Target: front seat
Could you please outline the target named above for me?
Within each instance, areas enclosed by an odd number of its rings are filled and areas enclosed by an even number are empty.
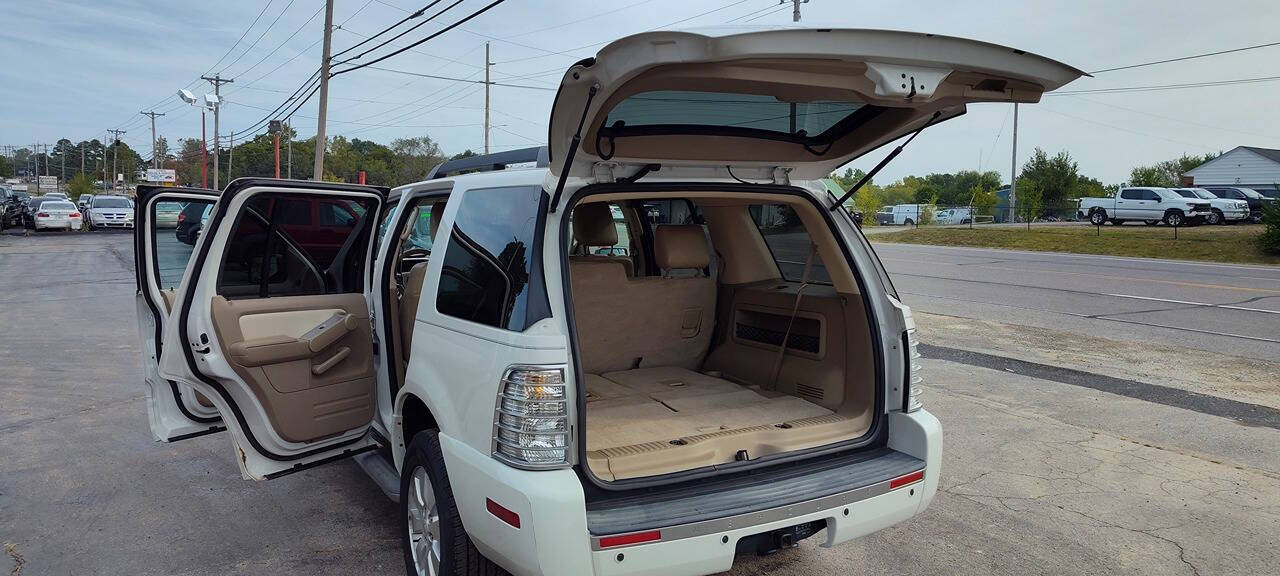
[[[574,210],[572,223],[575,242],[585,251],[591,247],[605,246],[612,247],[618,243],[617,229],[608,203],[600,202],[599,203],[579,204]],[[570,255],[570,262],[616,262],[624,266],[627,278],[634,277],[634,263],[629,257],[588,254]]]
[[[400,303],[400,318],[401,358],[407,363],[410,355],[412,339],[415,325],[415,321],[426,273],[428,262],[420,262],[411,267],[406,277]],[[437,201],[432,204],[429,225],[429,235],[434,248],[441,218],[446,205],[446,201]]]

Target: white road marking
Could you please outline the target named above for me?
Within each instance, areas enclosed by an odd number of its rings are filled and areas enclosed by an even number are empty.
[[[1280,314],[1280,310],[1270,310],[1231,305],[1207,303],[1152,297],[1108,293],[1103,295],[1115,297],[1135,299],[1200,306],[1222,308],[1245,311],[1266,313],[1273,314]]]

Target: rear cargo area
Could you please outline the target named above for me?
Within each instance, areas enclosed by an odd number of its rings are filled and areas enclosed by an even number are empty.
[[[875,396],[872,348],[862,295],[843,292],[833,281],[807,282],[786,279],[754,224],[745,201],[705,200],[697,209],[706,215],[705,224],[618,225],[628,203],[580,205],[574,212],[574,238],[586,247],[613,246],[627,233],[632,257],[621,256],[617,250],[582,250],[569,261],[586,400],[586,464],[599,480],[614,481],[674,473],[812,448],[861,437],[871,428]],[[652,242],[653,252],[640,251],[645,242]],[[808,242],[799,245],[802,255],[808,251]]]

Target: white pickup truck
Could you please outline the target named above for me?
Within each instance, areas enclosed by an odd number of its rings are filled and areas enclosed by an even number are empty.
[[[1108,221],[1115,225],[1120,225],[1129,220],[1139,220],[1149,225],[1155,225],[1162,221],[1171,226],[1180,226],[1199,223],[1208,220],[1212,214],[1209,200],[1185,198],[1171,189],[1156,187],[1131,187],[1122,189],[1113,197],[1079,199],[1078,214],[1080,218],[1087,218],[1092,224],[1100,226]]]

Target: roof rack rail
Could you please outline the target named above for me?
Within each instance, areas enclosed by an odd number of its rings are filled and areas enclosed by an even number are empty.
[[[510,164],[534,162],[537,167],[549,167],[549,151],[547,146],[541,146],[507,151],[484,155],[472,156],[444,162],[432,168],[427,176],[428,180],[471,172],[479,172],[503,170]]]

